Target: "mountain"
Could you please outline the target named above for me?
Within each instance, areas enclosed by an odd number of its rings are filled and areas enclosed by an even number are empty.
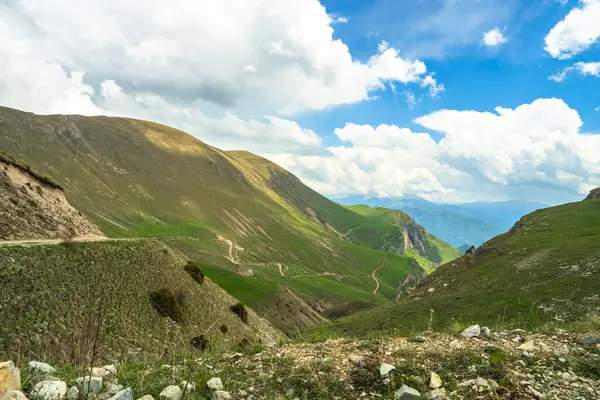
[[[381,227],[381,237],[362,238],[354,243],[344,236],[355,227],[373,224],[368,216],[358,214],[324,197],[302,184],[298,178],[268,160],[243,151],[223,151],[212,147],[181,131],[151,122],[122,118],[51,115],[41,116],[0,107],[0,149],[63,187],[66,199],[111,238],[156,238],[197,262],[204,273],[235,297],[249,305],[279,328],[289,332],[320,322],[329,315],[338,316],[395,300],[402,282],[417,282],[425,272],[416,258],[428,255],[380,250],[383,235],[398,234],[399,227],[391,223]],[[437,263],[449,254],[442,242],[429,241],[444,247],[430,263]]]
[[[375,207],[379,206],[404,211],[412,217],[429,232],[455,247],[470,247],[470,245],[478,245],[508,229],[523,215],[548,206],[540,203],[515,201],[482,203],[444,204],[433,203],[415,196],[380,198],[361,196],[350,196],[335,200],[343,204],[365,204]]]
[[[400,331],[423,330],[430,323],[435,330],[448,329],[452,324],[468,325],[477,323],[494,327],[538,328],[543,325],[567,325],[600,311],[600,249],[597,244],[600,237],[600,200],[591,195],[586,200],[536,211],[522,218],[507,232],[495,237],[457,259],[441,266],[399,303],[339,320],[337,327],[344,332]]]
[[[227,349],[242,343],[274,344],[282,337],[281,333],[251,310],[244,309],[244,318],[230,308],[239,302],[209,279],[205,279],[197,265],[159,241],[152,239],[109,239],[81,213],[68,203],[59,184],[36,173],[30,168],[4,156],[0,160],[0,225],[3,239],[0,243],[0,308],[3,322],[0,328],[0,353],[16,359],[23,356],[36,357],[42,354],[64,363],[75,362],[85,364],[97,354],[96,360],[116,354],[135,354],[141,357],[172,354],[191,349]]]

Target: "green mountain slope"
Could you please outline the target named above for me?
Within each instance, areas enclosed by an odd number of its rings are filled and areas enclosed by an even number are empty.
[[[593,199],[591,195],[589,200],[536,211],[524,217],[508,232],[494,238],[456,260],[440,267],[407,297],[397,304],[338,320],[337,328],[347,333],[382,331],[408,332],[427,329],[430,318],[434,329],[445,329],[454,323],[535,328],[548,323],[570,323],[583,317],[600,311],[600,245],[600,199]]]
[[[324,311],[355,302],[366,302],[369,306],[383,304],[395,299],[398,287],[415,269],[413,258],[355,244],[343,238],[343,233],[365,222],[365,218],[325,198],[302,184],[296,177],[272,163],[246,152],[225,152],[207,145],[184,132],[154,123],[123,118],[68,116],[41,116],[0,107],[0,148],[61,184],[70,203],[83,212],[109,236],[126,238],[157,237],[206,267],[207,275],[236,297],[242,298],[280,328],[291,330],[314,322],[310,310],[299,308],[294,316],[287,311],[305,301],[313,310]],[[377,282],[371,275],[385,257],[385,263]],[[261,295],[247,296],[253,291]]]

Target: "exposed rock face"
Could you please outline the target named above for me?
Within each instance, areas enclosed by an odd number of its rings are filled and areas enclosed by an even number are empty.
[[[19,369],[15,367],[14,363],[11,360],[6,362],[0,362],[0,397],[4,396],[8,392],[13,390],[17,390],[21,389],[21,384],[20,373]]]
[[[587,200],[600,199],[600,188],[595,188],[597,189],[593,189],[588,195],[585,200]]]

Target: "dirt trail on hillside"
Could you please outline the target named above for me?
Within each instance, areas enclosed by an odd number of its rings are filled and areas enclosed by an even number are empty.
[[[279,271],[282,277],[285,277],[282,267],[282,264],[280,263],[276,263],[277,267],[278,265]]]
[[[376,272],[383,267],[384,267],[386,260],[386,258],[384,254],[381,265],[376,268],[372,271],[372,277],[375,281],[376,283],[376,287],[373,293],[373,294],[377,294],[377,293],[379,289],[380,285],[379,281],[376,276]]]
[[[354,228],[352,228],[345,233],[340,235],[340,237],[344,239],[349,240],[347,236],[348,235],[353,231],[361,227],[362,226],[358,226]]]
[[[138,240],[133,238],[120,238],[118,239],[101,236],[90,235],[88,236],[82,236],[73,238],[66,241],[63,239],[30,239],[18,240],[0,241],[0,246],[25,246],[48,245],[54,245],[63,243],[74,242],[78,243],[85,242],[115,241],[130,240]]]

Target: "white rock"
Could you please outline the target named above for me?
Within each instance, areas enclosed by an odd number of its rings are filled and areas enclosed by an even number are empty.
[[[491,330],[486,326],[485,326],[481,328],[481,334],[484,336],[490,336],[491,334]]]
[[[105,369],[110,375],[114,375],[113,376],[117,374],[117,369],[115,365],[113,364],[109,365],[106,365],[101,368]]]
[[[463,337],[468,338],[476,337],[480,336],[481,332],[481,329],[479,325],[474,325],[465,329],[461,334]]]
[[[98,394],[102,389],[103,385],[103,381],[102,377],[96,376],[87,376],[83,377],[80,377],[76,380],[79,391],[84,394],[89,393]]]
[[[360,364],[364,362],[365,358],[364,356],[353,354],[351,354],[348,358],[350,361],[356,364]]]
[[[145,395],[138,399],[139,400],[155,400],[153,396],[149,395]]]
[[[10,390],[1,397],[1,400],[27,400],[27,398],[23,392],[19,390]]]
[[[524,343],[517,347],[517,349],[530,352],[530,351],[534,351],[537,349],[534,342],[532,341],[528,341]]]
[[[119,392],[124,389],[123,385],[118,384],[113,382],[103,382],[103,387],[105,392],[112,396],[113,395]]]
[[[77,400],[79,399],[80,393],[77,387],[75,386],[73,386],[67,391],[66,395],[66,399],[69,400]]]
[[[432,390],[428,395],[428,399],[431,400],[445,400],[446,398],[446,389],[442,388],[437,388],[439,389]]]
[[[248,394],[245,390],[239,390],[237,393],[239,397],[243,398],[249,395]]]
[[[478,377],[475,381],[476,386],[485,387],[489,386],[489,383],[484,378],[480,377]]]
[[[133,392],[131,388],[130,387],[120,391],[113,396],[108,399],[109,400],[133,400]]]
[[[396,368],[395,366],[390,364],[384,363],[382,363],[380,367],[380,374],[383,378],[384,377],[390,374],[390,372],[394,371]]]
[[[180,387],[175,385],[173,385],[166,387],[159,395],[159,399],[162,400],[180,400],[182,396],[182,391]]]
[[[185,381],[181,381],[179,387],[180,385],[181,390],[187,393],[195,392],[196,388],[196,384],[192,382]]]
[[[554,352],[555,356],[560,357],[564,357],[569,354],[569,349],[567,345],[565,344],[563,344],[563,345],[555,349]]]
[[[217,390],[213,395],[213,400],[227,400],[232,399],[231,395],[226,391]]]
[[[50,374],[56,372],[55,368],[54,368],[50,365],[46,363],[35,361],[30,361],[28,364],[29,369],[30,369],[35,372],[47,374]]]
[[[437,389],[441,387],[442,386],[442,382],[440,377],[439,376],[439,375],[434,372],[431,372],[430,379],[429,387],[433,389]]]
[[[33,400],[62,400],[65,398],[67,390],[67,384],[62,381],[41,381],[34,386],[32,390],[30,395]]]
[[[20,373],[19,369],[15,367],[14,363],[12,361],[0,362],[0,398],[9,391],[12,390],[17,390],[21,389],[21,384]]]
[[[224,386],[220,378],[216,377],[214,377],[209,380],[208,380],[206,384],[210,389],[217,390],[222,390]]]
[[[403,385],[399,390],[395,392],[395,399],[403,400],[420,399],[421,397],[420,393],[416,390],[406,385]]]

